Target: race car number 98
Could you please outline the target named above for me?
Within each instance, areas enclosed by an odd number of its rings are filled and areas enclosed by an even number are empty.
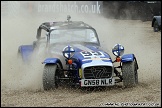
[[[89,57],[98,56],[102,56],[103,58],[104,54],[102,52],[96,51],[98,52],[90,51],[92,52],[88,51],[83,51],[85,52],[80,52],[84,58]]]

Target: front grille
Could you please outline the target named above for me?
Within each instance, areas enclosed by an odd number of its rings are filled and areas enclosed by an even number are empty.
[[[84,78],[89,79],[93,79],[106,78],[110,78],[112,75],[112,67],[110,66],[93,66],[91,67],[86,67],[84,70]]]

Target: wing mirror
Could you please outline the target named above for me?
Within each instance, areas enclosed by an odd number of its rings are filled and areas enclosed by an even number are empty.
[[[118,57],[123,55],[124,53],[124,48],[121,44],[117,44],[113,47],[112,52],[113,54]]]

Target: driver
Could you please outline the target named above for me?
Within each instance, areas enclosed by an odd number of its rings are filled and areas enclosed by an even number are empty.
[[[90,33],[90,36],[88,37],[89,39],[88,38],[89,42],[95,42],[96,43],[97,42],[97,38],[95,37],[94,33]]]

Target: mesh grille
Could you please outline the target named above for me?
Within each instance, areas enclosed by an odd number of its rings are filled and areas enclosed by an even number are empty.
[[[106,78],[110,78],[112,75],[112,67],[110,66],[93,66],[91,67],[86,67],[84,70],[84,77],[87,79],[93,79]]]

